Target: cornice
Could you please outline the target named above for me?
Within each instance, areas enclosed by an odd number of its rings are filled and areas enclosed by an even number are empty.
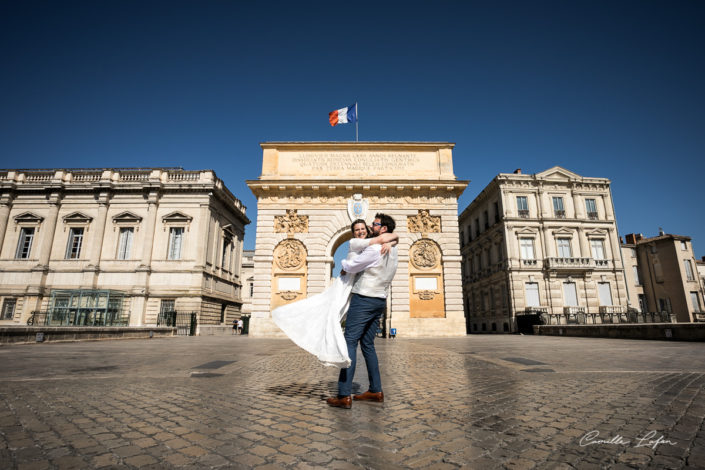
[[[390,195],[400,192],[399,196],[434,195],[450,194],[457,198],[462,194],[469,182],[464,180],[449,180],[423,181],[390,179],[386,180],[362,180],[353,182],[347,181],[320,179],[298,180],[270,179],[266,180],[246,180],[247,185],[256,197],[278,196],[283,195],[289,196],[320,195],[324,194],[337,195],[349,195],[354,193],[371,194],[369,193]]]

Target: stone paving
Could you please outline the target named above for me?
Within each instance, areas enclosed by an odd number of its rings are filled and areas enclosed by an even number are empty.
[[[194,337],[74,343],[0,346],[0,469],[169,468],[205,468],[446,469],[463,468],[550,469],[705,468],[705,343],[696,343],[497,335],[475,336],[453,339],[377,339],[386,400],[384,404],[354,403],[351,411],[326,407],[323,398],[335,392],[337,370],[323,367],[287,340],[240,337]],[[364,391],[368,385],[363,361],[360,357],[355,391]]]

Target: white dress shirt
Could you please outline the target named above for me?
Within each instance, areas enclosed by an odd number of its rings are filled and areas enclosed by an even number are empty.
[[[341,264],[344,271],[348,273],[359,273],[370,267],[376,266],[382,258],[381,251],[381,244],[376,244],[367,247],[360,253],[348,260],[346,259],[342,260]]]

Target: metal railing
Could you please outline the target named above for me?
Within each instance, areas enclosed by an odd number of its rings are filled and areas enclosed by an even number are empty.
[[[130,313],[126,312],[99,310],[88,308],[68,308],[46,311],[33,311],[27,321],[27,325],[34,326],[72,326],[76,327],[85,326],[129,326]]]
[[[177,330],[177,335],[190,336],[195,336],[197,324],[197,312],[187,312],[165,311],[159,313],[157,320],[157,326],[162,326],[175,327]]]

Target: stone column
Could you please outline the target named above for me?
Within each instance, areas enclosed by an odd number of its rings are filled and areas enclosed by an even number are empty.
[[[581,203],[581,199],[578,193],[573,192],[572,195],[574,207],[575,214],[574,217],[577,218],[584,218],[586,217],[584,207]]]
[[[553,255],[554,250],[552,248],[554,244],[552,241],[552,235],[549,228],[548,230],[542,226],[541,231],[543,235],[544,246],[543,247],[544,251],[543,252],[543,258],[545,259],[554,256],[557,256],[557,253]]]
[[[48,199],[50,210],[46,219],[39,229],[44,232],[39,252],[39,264],[42,268],[47,269],[49,264],[54,237],[57,229],[57,222],[60,205],[61,196],[57,193],[53,193]]]
[[[89,257],[89,269],[98,270],[100,261],[105,231],[110,195],[107,193],[101,193],[97,199],[98,207],[98,216],[95,222],[93,237],[93,243],[91,247],[91,251]]]
[[[198,230],[198,236],[196,242],[197,246],[196,253],[196,266],[202,267],[204,271],[207,265],[208,249],[208,241],[210,221],[209,204],[210,203],[206,202],[200,205],[199,210],[199,216],[198,221],[199,225]]]
[[[12,200],[9,195],[3,195],[0,199],[0,253],[1,253],[6,233]],[[12,253],[9,254],[12,256]]]
[[[158,202],[158,194],[155,192],[151,192],[148,197],[147,203],[148,207],[148,216],[146,219],[144,244],[143,245],[144,249],[142,257],[142,262],[140,268],[149,270],[151,265],[152,256],[154,247],[154,237],[157,220]]]
[[[579,227],[577,230],[578,241],[579,241],[580,257],[590,258],[592,256],[588,242],[587,238],[582,227]]]
[[[610,228],[608,231],[608,236],[606,242],[610,244],[610,249],[612,254],[612,258],[613,268],[618,268],[618,262],[621,267],[621,258],[619,241],[616,232],[615,228]]]

